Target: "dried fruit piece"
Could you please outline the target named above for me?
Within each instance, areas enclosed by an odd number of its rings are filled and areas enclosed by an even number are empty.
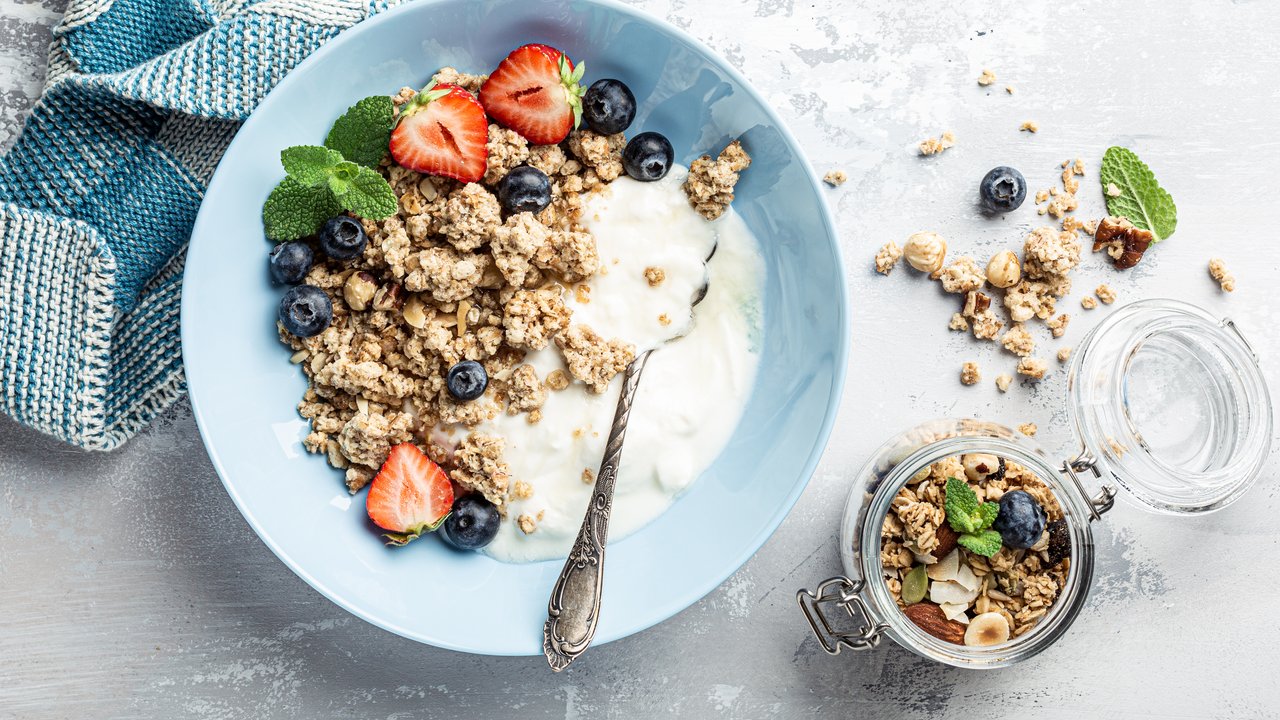
[[[986,646],[999,644],[1009,640],[1010,630],[1008,622],[1002,614],[995,612],[987,612],[974,617],[970,622],[963,638],[965,646]]]
[[[955,644],[963,644],[966,630],[965,626],[958,622],[947,619],[945,613],[938,604],[922,602],[907,606],[903,612],[910,620],[925,632],[941,640]]]
[[[1049,536],[1047,551],[1048,556],[1047,567],[1052,568],[1065,559],[1071,558],[1071,544],[1066,519],[1060,519],[1049,524],[1047,528]]]
[[[911,571],[907,573],[903,581],[901,595],[904,602],[910,605],[917,603],[924,599],[928,589],[928,577],[925,565],[916,565]]]

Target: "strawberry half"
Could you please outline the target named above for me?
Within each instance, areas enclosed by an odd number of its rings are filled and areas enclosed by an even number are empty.
[[[485,174],[487,163],[488,124],[484,109],[473,95],[457,85],[440,84],[427,87],[402,107],[395,127],[392,132],[389,148],[391,156],[399,165],[418,172],[448,177],[465,182],[478,182]]]
[[[490,75],[480,90],[480,102],[491,118],[526,138],[530,143],[539,145],[560,143],[579,124],[581,115],[581,99],[586,90],[579,83],[585,70],[585,62],[576,67],[563,52],[544,44],[529,44],[520,47],[509,54]]]
[[[366,510],[371,520],[379,527],[388,531],[384,536],[391,545],[401,546],[427,532],[435,531],[449,513],[454,499],[453,487],[445,472],[412,443],[402,443],[393,447],[387,459],[372,482],[366,500]]]

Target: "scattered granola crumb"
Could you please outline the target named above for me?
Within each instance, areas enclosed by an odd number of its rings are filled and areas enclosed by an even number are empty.
[[[1226,266],[1224,260],[1220,258],[1213,258],[1209,261],[1208,268],[1209,272],[1212,278],[1219,283],[1221,290],[1227,292],[1233,292],[1235,288],[1235,279]]]
[[[845,183],[849,177],[847,175],[843,170],[835,169],[826,173],[823,178],[823,181],[831,187],[837,187]]]
[[[672,321],[668,314],[664,313],[659,315],[657,319],[659,324],[665,327],[670,325]]]
[[[1118,298],[1115,292],[1108,284],[1102,284],[1096,288],[1095,293],[1098,299],[1105,304],[1112,304]]]
[[[594,483],[595,479],[595,473],[589,468],[584,468],[581,476],[582,480],[585,484],[590,484]]]
[[[581,304],[590,304],[590,297],[591,287],[584,283],[574,286],[574,296],[576,301]]]
[[[531,534],[537,529],[537,522],[533,516],[527,513],[523,513],[517,519],[517,524],[521,531],[526,535]]]
[[[1036,192],[1035,199],[1035,203],[1038,204],[1044,203],[1049,197],[1049,190],[1041,190]]]
[[[977,82],[980,86],[988,86],[992,84],[996,81],[996,74],[990,70],[983,68]]]
[[[962,366],[960,377],[961,383],[965,385],[972,385],[977,384],[980,380],[980,375],[978,365],[973,362],[964,362]]]
[[[1011,95],[1014,94],[1014,86],[1008,84],[1005,88],[1006,93]]]
[[[512,498],[520,500],[530,498],[533,493],[533,489],[531,485],[525,481],[521,480],[517,480],[512,487]]]
[[[544,382],[548,388],[554,391],[561,391],[567,388],[571,382],[569,376],[563,369],[557,369],[549,372]]]
[[[1069,346],[1061,347],[1057,352],[1057,358],[1059,362],[1066,363],[1070,358],[1073,349]]]
[[[1006,373],[1002,373],[995,378],[995,383],[1000,392],[1007,392],[1012,383],[1013,379],[1012,376]]]
[[[1107,184],[1106,189],[1106,195],[1112,197],[1116,197],[1121,196],[1122,192],[1118,186],[1112,182]]]
[[[1034,423],[1027,422],[1019,425],[1017,429],[1021,433],[1029,437],[1034,437],[1038,431],[1038,426]]]
[[[876,253],[875,260],[875,265],[877,272],[884,275],[888,275],[893,269],[903,254],[902,248],[894,241],[889,241]]]
[[[540,422],[543,416],[541,409],[536,409],[529,412],[526,417],[527,424],[534,425]]]
[[[650,266],[645,268],[643,274],[650,287],[657,287],[661,285],[666,278],[666,274],[664,268]]]
[[[1003,348],[1020,357],[1027,357],[1035,350],[1035,340],[1022,323],[1016,323],[1005,332],[1000,341]]]
[[[1086,310],[1090,310],[1097,307],[1097,301],[1095,297],[1091,295],[1081,298],[1081,306]]]
[[[1025,131],[1033,133],[1037,133],[1039,129],[1038,123],[1034,121],[1026,121],[1021,124],[1019,131]]]
[[[708,155],[703,155],[692,162],[683,188],[690,203],[705,219],[712,220],[719,218],[734,199],[733,191],[739,179],[739,173],[750,165],[751,159],[738,140],[733,140],[714,160]]]
[[[1016,368],[1016,373],[1038,380],[1043,378],[1047,371],[1047,363],[1042,359],[1030,357],[1023,357],[1019,362]]]
[[[927,138],[919,143],[919,155],[928,156],[939,154],[955,145],[955,135],[950,131],[946,131],[938,138]]]
[[[586,383],[591,391],[597,394],[605,392],[612,378],[625,369],[635,356],[635,346],[616,339],[605,340],[586,324],[573,325],[556,337],[556,345],[560,348],[570,373],[576,378]]]
[[[1046,322],[1046,324],[1050,329],[1054,338],[1061,338],[1065,333],[1070,320],[1069,314],[1063,313],[1057,317]]]
[[[961,256],[939,272],[937,277],[941,282],[945,291],[951,293],[964,293],[981,289],[986,283],[986,271],[970,256]]]
[[[948,326],[950,330],[965,332],[970,329],[969,323],[961,313],[954,313]]]

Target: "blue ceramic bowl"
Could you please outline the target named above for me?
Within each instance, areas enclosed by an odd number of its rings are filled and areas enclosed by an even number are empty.
[[[289,145],[321,142],[332,120],[359,98],[424,84],[440,65],[487,73],[515,46],[545,41],[587,61],[588,79],[622,78],[635,93],[640,109],[631,131],[658,130],[670,139],[682,163],[740,137],[755,161],[742,178],[734,205],[758,237],[767,260],[764,348],[758,379],[744,417],[722,457],[663,516],[611,547],[597,643],[626,636],[668,618],[714,589],[747,560],[774,531],[803,490],[824,448],[841,393],[848,343],[847,303],[835,230],[818,185],[796,142],[764,101],[725,60],[672,26],[613,2],[545,0],[421,0],[376,17],[331,41],[285,78],[240,130],[211,181],[189,245],[182,305],[183,351],[192,404],[209,453],[231,497],[259,536],[295,573],[343,608],[382,628],[432,645],[483,654],[539,654],[547,599],[561,561],[506,565],[479,554],[451,552],[432,537],[398,550],[384,547],[364,514],[364,494],[348,497],[338,473],[300,447],[307,427],[294,410],[305,388],[304,377],[275,336],[274,317],[281,291],[269,283],[259,208],[281,174],[278,152]]]

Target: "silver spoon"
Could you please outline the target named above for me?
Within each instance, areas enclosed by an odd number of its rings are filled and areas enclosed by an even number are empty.
[[[629,416],[643,370],[652,352],[652,348],[641,353],[629,363],[624,373],[622,388],[591,497],[579,532],[550,596],[547,621],[544,626],[544,653],[552,670],[560,672],[586,650],[594,637],[600,614],[604,564],[609,522],[617,476]],[[706,296],[709,285],[709,278],[693,296],[691,307],[698,305]],[[678,340],[692,328],[692,321],[685,332],[666,341]],[[714,245],[706,261],[715,254]]]

